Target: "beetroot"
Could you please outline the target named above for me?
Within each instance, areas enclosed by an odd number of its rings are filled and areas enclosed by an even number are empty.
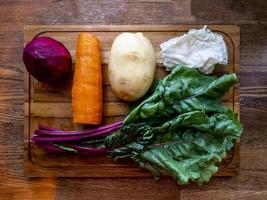
[[[56,83],[61,81],[65,78],[67,78],[70,73],[72,69],[72,61],[71,56],[67,48],[63,44],[52,38],[48,37],[36,37],[25,46],[23,53],[23,60],[26,67],[29,73],[38,80],[42,82],[52,83]]]

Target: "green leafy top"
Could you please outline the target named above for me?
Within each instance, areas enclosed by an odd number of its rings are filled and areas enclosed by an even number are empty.
[[[221,77],[208,76],[200,73],[195,69],[187,68],[183,66],[177,66],[171,73],[159,82],[152,96],[145,100],[130,113],[124,121],[124,125],[120,130],[109,136],[105,140],[105,146],[112,149],[109,155],[115,159],[128,157],[139,163],[140,166],[152,172],[157,179],[161,175],[170,175],[180,184],[187,184],[191,180],[200,184],[209,180],[213,174],[217,172],[218,168],[216,164],[224,158],[226,154],[233,146],[233,142],[239,138],[243,131],[242,125],[237,121],[236,114],[221,105],[220,97],[233,85],[237,82],[236,74],[225,75]]]

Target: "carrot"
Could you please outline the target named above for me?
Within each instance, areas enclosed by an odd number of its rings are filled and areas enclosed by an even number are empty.
[[[77,45],[76,56],[75,70],[74,74],[72,90],[72,98],[73,120],[75,123],[94,124],[100,124],[101,122],[103,105],[102,94],[102,74],[101,69],[100,46],[97,37],[91,34],[87,33],[80,33],[78,37],[78,41]]]

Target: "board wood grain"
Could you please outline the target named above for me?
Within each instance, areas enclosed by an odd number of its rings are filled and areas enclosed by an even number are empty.
[[[34,177],[138,177],[152,176],[151,174],[138,167],[136,164],[128,160],[124,160],[117,163],[106,157],[90,157],[79,155],[55,155],[47,153],[29,141],[34,130],[38,124],[43,124],[49,126],[67,130],[74,129],[82,129],[88,127],[83,125],[73,124],[71,116],[71,103],[70,92],[72,81],[68,79],[63,86],[55,87],[34,80],[26,71],[25,76],[25,112],[24,135],[24,171],[27,176]],[[157,65],[156,78],[161,78],[167,74],[162,65],[160,54],[159,44],[164,41],[175,36],[183,34],[192,28],[200,28],[201,25],[121,25],[93,25],[89,26],[30,26],[25,28],[24,33],[24,45],[36,36],[50,36],[62,42],[70,51],[75,64],[75,52],[77,36],[79,32],[90,32],[98,36],[101,45],[103,76],[104,108],[104,123],[111,123],[123,119],[125,115],[129,112],[129,107],[126,103],[120,102],[112,92],[107,75],[107,65],[109,54],[109,50],[114,39],[120,32],[143,32],[151,41],[156,51],[157,59]],[[239,77],[240,61],[239,44],[240,32],[239,27],[235,26],[219,25],[212,25],[208,28],[223,35],[227,45],[229,56],[229,61],[227,67],[217,66],[215,74],[235,72]],[[216,176],[233,176],[238,173],[239,163],[239,142],[237,142],[233,150],[229,152],[227,157],[220,165],[220,169]],[[240,113],[239,96],[239,84],[237,84],[222,98],[223,104],[238,113]]]

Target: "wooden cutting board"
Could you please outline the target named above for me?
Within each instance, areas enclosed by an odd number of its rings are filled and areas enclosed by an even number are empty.
[[[136,164],[130,160],[124,160],[119,162],[115,162],[106,157],[91,157],[83,155],[58,155],[48,154],[33,143],[30,142],[33,132],[37,128],[37,124],[41,124],[61,129],[69,130],[86,128],[86,126],[79,125],[72,123],[71,98],[70,93],[72,81],[67,79],[65,86],[56,87],[46,84],[37,81],[29,75],[25,69],[25,112],[24,145],[24,167],[25,175],[32,177],[138,177],[151,176],[151,174],[140,168]],[[157,63],[156,78],[160,78],[168,74],[162,66],[159,44],[164,41],[187,32],[190,28],[201,28],[201,25],[102,25],[94,25],[90,26],[33,26],[25,27],[24,36],[24,45],[36,36],[50,36],[62,42],[69,50],[75,64],[75,52],[78,32],[90,32],[98,36],[101,45],[103,76],[104,114],[103,123],[106,124],[121,120],[125,117],[129,111],[129,105],[118,100],[111,90],[107,73],[107,66],[110,48],[115,37],[122,32],[141,32],[150,39],[155,49],[157,57]],[[217,25],[212,25],[208,27],[223,36],[227,45],[229,56],[229,61],[227,66],[217,66],[214,73],[219,75],[225,73],[235,72],[239,77],[240,61],[240,50],[239,52],[240,31],[239,27],[235,26]],[[223,160],[220,165],[220,169],[216,176],[233,176],[237,174],[239,166],[239,141],[235,146],[228,154],[227,158]],[[239,114],[240,109],[239,98],[239,84],[236,84],[228,93],[223,96],[223,104]]]

